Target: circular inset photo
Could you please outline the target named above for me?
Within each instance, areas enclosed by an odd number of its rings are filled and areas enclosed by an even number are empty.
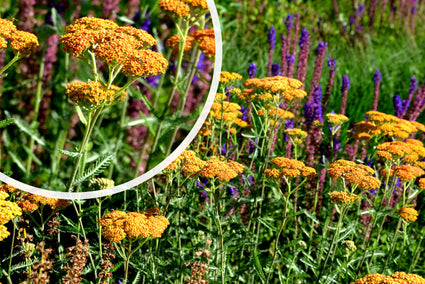
[[[107,5],[99,1],[82,1],[77,4],[53,3],[34,8],[35,15],[28,18],[28,13],[5,6],[0,19],[0,97],[0,179],[23,190],[46,196],[65,198],[90,198],[108,195],[125,190],[148,179],[163,169],[177,157],[197,134],[208,113],[217,90],[221,65],[221,41],[218,17],[213,1],[160,1],[140,1],[134,5]],[[100,193],[93,193],[108,188]]]

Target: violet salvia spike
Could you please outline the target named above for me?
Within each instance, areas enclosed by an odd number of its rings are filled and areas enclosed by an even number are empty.
[[[281,40],[282,44],[281,51],[281,66],[280,68],[282,76],[286,76],[287,65],[286,60],[286,56],[288,53],[289,52],[286,38],[284,34],[281,34]]]
[[[280,76],[281,74],[279,68],[280,68],[279,64],[280,65],[279,63],[273,63],[271,69],[271,75],[274,76]]]
[[[304,82],[305,80],[307,65],[309,53],[309,47],[310,41],[309,34],[307,30],[308,29],[302,29],[300,38],[299,42],[300,50],[299,54],[297,70],[296,79],[301,80],[299,81]],[[304,84],[303,87],[301,88],[304,88]]]
[[[421,85],[418,90],[414,99],[412,99],[411,107],[407,115],[407,120],[417,120],[415,119],[419,116],[422,104],[422,102],[425,97],[425,85]]]
[[[379,94],[380,82],[382,81],[382,77],[380,72],[379,69],[375,72],[373,79],[374,81],[374,97],[372,106],[371,110],[376,111],[378,106]]]
[[[327,43],[319,42],[316,52],[316,59],[315,64],[312,81],[310,87],[310,96],[314,91],[314,86],[318,85],[321,77],[321,74],[323,65],[323,61],[326,51]]]
[[[330,95],[334,82],[336,67],[336,59],[332,59],[330,56],[328,59],[328,67],[330,68],[330,72],[328,82],[325,93],[323,99],[323,109],[326,110],[327,105],[329,101]]]
[[[257,67],[255,63],[251,63],[248,69],[249,78],[254,78],[257,72]]]
[[[345,114],[346,108],[347,99],[348,91],[350,87],[350,83],[348,75],[344,75],[343,77],[341,90],[342,94],[340,112],[340,114]]]
[[[395,114],[398,118],[401,118],[403,113],[403,102],[401,98],[398,94],[397,94],[393,96],[393,102]]]
[[[286,58],[287,64],[287,69],[286,76],[292,78],[293,76],[293,71],[294,67],[295,59],[293,54],[287,54]]]
[[[291,50],[287,50],[289,51],[287,53],[291,52],[292,54],[296,54],[297,41],[299,34],[299,32],[300,16],[298,12],[295,16],[295,20],[294,31],[292,38],[292,43]]]
[[[413,75],[411,78],[410,86],[409,90],[408,97],[406,100],[406,102],[403,108],[403,111],[401,117],[402,118],[406,115],[411,103],[413,97],[415,92],[417,89],[417,80]]]
[[[273,51],[275,47],[276,35],[276,31],[274,27],[275,26],[271,26],[270,30],[269,28],[268,39],[269,46],[268,63],[268,76],[272,75],[271,74],[271,70],[272,62]]]

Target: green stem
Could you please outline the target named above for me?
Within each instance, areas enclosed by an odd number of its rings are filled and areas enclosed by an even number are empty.
[[[401,216],[398,221],[396,229],[391,243],[391,248],[390,253],[387,257],[384,266],[382,270],[382,272],[383,274],[387,266],[389,261],[392,257],[396,244],[396,240],[398,231],[400,227],[402,220]]]
[[[345,215],[346,207],[344,206],[341,210],[341,212],[338,221],[336,231],[334,235],[328,250],[328,252],[325,258],[325,260],[321,269],[316,283],[320,283],[320,279],[325,269],[327,262],[329,259],[333,246],[334,245],[337,238],[339,237],[340,229],[344,215]]]
[[[34,113],[32,120],[35,122],[37,121],[42,97],[42,88],[43,78],[45,63],[45,53],[46,47],[44,47],[43,50],[43,55],[41,59],[40,66],[37,78],[36,93],[36,97]],[[31,174],[32,154],[29,154],[26,164],[26,172],[25,176],[27,180],[29,178]],[[29,149],[30,153],[33,153],[33,150],[35,142],[34,138],[31,137],[29,145]],[[0,73],[1,75],[1,70]]]
[[[83,165],[80,165],[82,160],[82,157],[85,156],[86,151],[86,147],[93,129],[95,125],[97,119],[101,113],[103,109],[103,107],[101,107],[101,108],[95,111],[94,112],[93,117],[91,117],[92,112],[89,112],[88,119],[88,125],[86,125],[86,128],[82,143],[79,150],[77,159],[73,169],[72,175],[68,185],[66,191],[69,192],[72,190],[74,181],[79,170]]]
[[[24,56],[18,52],[10,62],[0,70],[0,75],[2,74],[9,68],[17,61],[21,59]]]

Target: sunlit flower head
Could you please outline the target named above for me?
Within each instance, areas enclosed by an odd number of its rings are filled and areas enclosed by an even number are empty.
[[[173,52],[174,55],[179,53],[180,39],[179,35],[174,35],[172,36],[166,40],[166,46],[172,48]],[[184,51],[185,53],[189,53],[192,49],[193,48],[194,40],[195,40],[193,36],[188,35],[186,38],[184,47]]]
[[[65,92],[68,97],[75,103],[84,107],[90,108],[90,107],[102,104],[107,104],[111,103],[117,99],[122,100],[127,96],[127,92],[123,91],[117,96],[117,92],[120,88],[116,86],[111,86],[111,89],[106,89],[100,82],[92,81],[88,83],[77,81],[69,83],[65,86],[66,90]]]
[[[16,203],[5,200],[5,199],[9,197],[9,194],[5,192],[0,192],[0,225],[4,225],[17,216],[21,216],[22,215],[22,211],[21,209]]]
[[[26,213],[30,213],[33,211],[37,210],[40,206],[44,206],[49,205],[54,211],[66,208],[69,204],[70,203],[66,200],[61,199],[46,197],[42,196],[28,193],[25,193],[21,198],[18,203],[19,207],[23,209],[21,210]]]
[[[1,19],[0,17],[0,37],[4,38],[8,38],[10,35],[11,34],[17,31],[17,29],[16,27],[11,20]]]
[[[316,171],[314,168],[305,166],[304,162],[295,159],[291,159],[284,157],[276,157],[271,160],[271,164],[277,168],[272,168],[265,170],[264,174],[268,177],[279,178],[283,176],[287,178],[294,178],[300,176],[302,176],[306,178],[310,178],[316,176]]]
[[[356,186],[360,189],[365,190],[379,188],[382,182],[377,178],[373,176],[375,174],[375,170],[368,166],[360,164],[356,164],[355,162],[343,160],[337,160],[330,165],[327,171],[328,175],[333,179],[343,178],[346,181],[350,183],[354,186]]]
[[[10,47],[14,50],[22,54],[28,54],[34,51],[39,45],[39,43],[37,37],[33,34],[28,32],[22,31],[15,31],[8,37],[10,41]]]
[[[351,204],[360,201],[360,197],[358,195],[346,192],[339,192],[335,191],[330,193],[330,198],[332,202],[339,204]]]
[[[403,165],[401,166],[397,166],[393,168],[393,170],[399,178],[403,181],[411,181],[416,179],[416,178],[425,174],[425,171],[418,167],[409,165]]]
[[[335,127],[336,125],[343,124],[343,123],[348,121],[349,119],[345,115],[332,113],[327,113],[326,116],[328,119],[330,124]]]
[[[220,83],[225,83],[225,84],[240,80],[242,79],[242,76],[239,74],[234,72],[222,71],[221,70],[220,77]]]
[[[210,57],[216,56],[215,55],[215,40],[214,29],[206,29],[204,30],[198,30],[190,34],[199,44],[199,49],[205,54]],[[238,73],[234,73],[232,74],[236,74]],[[220,82],[222,82],[221,80],[220,78]]]
[[[425,279],[418,275],[414,274],[408,274],[404,272],[396,272],[388,276],[376,273],[374,274],[370,274],[362,278],[358,279],[354,282],[351,284],[371,284],[392,283],[396,284],[401,283],[407,283],[405,284],[412,283],[425,283]]]
[[[7,192],[7,193],[11,193],[17,190],[16,189],[15,187],[8,184],[0,184],[0,191]]]
[[[160,238],[163,233],[170,223],[164,216],[158,215],[161,213],[155,207],[154,210],[149,210],[141,212],[133,212],[127,213],[122,211],[114,210],[111,212],[104,215],[99,221],[99,223],[102,227],[102,235],[111,242],[119,242],[125,238],[135,239],[142,238]]]
[[[141,50],[134,50],[126,59],[122,61],[123,68],[122,73],[126,75],[130,75],[140,77],[146,77],[153,76],[165,73],[168,66],[168,62],[163,55],[157,52],[147,49]]]
[[[199,174],[204,177],[213,179],[214,177],[218,180],[223,182],[227,182],[236,177],[244,170],[244,166],[238,162],[232,161],[228,161],[224,160],[220,157],[214,156],[216,157],[211,157],[207,162],[206,160],[204,167],[200,170]]]
[[[401,208],[397,210],[397,211],[402,218],[407,222],[414,222],[416,221],[419,214],[418,213],[414,208],[408,207],[404,207],[406,208]]]

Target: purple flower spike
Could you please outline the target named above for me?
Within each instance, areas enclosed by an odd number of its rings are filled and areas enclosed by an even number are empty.
[[[288,31],[292,29],[293,27],[293,21],[294,15],[290,14],[288,14],[287,18],[285,20],[285,25]]]
[[[403,102],[401,98],[397,93],[393,98],[393,100],[395,115],[400,118],[403,113]]]
[[[377,71],[375,73],[373,78],[375,85],[382,81],[382,77],[380,72],[378,68]]]
[[[299,45],[301,49],[304,48],[304,47],[309,39],[309,33],[307,29],[303,28],[301,31],[301,37],[300,35]]]
[[[235,187],[229,186],[228,185],[227,190],[228,194],[231,196],[235,196],[239,191],[239,189]]]
[[[356,15],[360,16],[364,14],[365,10],[364,8],[365,8],[364,4],[362,4],[364,3],[360,4],[358,8],[356,10]]]
[[[317,120],[323,122],[322,100],[322,89],[320,85],[319,86],[315,85],[314,87],[313,98],[314,113],[313,114],[313,120]]]
[[[347,101],[348,91],[350,87],[350,83],[348,75],[344,75],[343,77],[341,90],[342,92],[341,106],[340,110],[340,114],[345,114],[346,106]]]
[[[272,25],[270,29],[269,30],[268,37],[268,41],[270,48],[270,49],[274,50],[275,46],[276,38],[276,30],[274,26]]]
[[[313,122],[314,118],[313,108],[312,103],[305,103],[304,108],[304,114],[305,120],[307,124],[311,124]]]
[[[319,42],[316,52],[319,54],[320,53],[322,53],[327,46],[327,43]]]
[[[281,75],[280,70],[280,64],[278,63],[274,63],[272,64],[271,75],[274,76],[279,76]]]
[[[330,69],[335,69],[336,67],[336,59],[332,59],[330,56],[328,59],[328,67],[332,68]]]
[[[348,75],[344,75],[343,78],[342,82],[342,86],[341,90],[343,93],[346,89],[348,91],[350,87],[350,83]]]
[[[406,115],[409,108],[415,92],[417,89],[418,88],[417,83],[418,82],[416,78],[413,75],[411,78],[409,91],[408,96],[404,105],[403,112],[401,116],[402,119],[405,115]]]
[[[248,69],[248,73],[250,78],[254,78],[257,72],[257,67],[255,63],[251,63]]]
[[[199,194],[200,194],[199,197],[199,202],[202,203],[206,202],[208,199],[208,195],[206,191],[200,191]]]

